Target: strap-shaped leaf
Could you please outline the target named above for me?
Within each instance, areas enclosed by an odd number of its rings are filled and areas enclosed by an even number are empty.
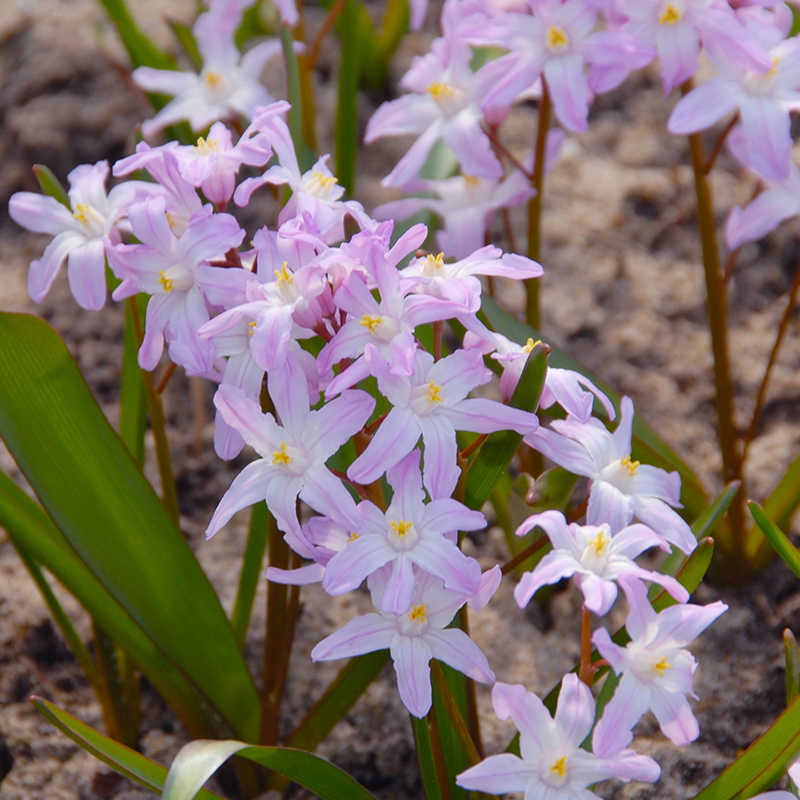
[[[697,518],[708,506],[707,494],[700,480],[684,461],[636,415],[633,422],[633,458],[669,470],[677,470],[682,478],[681,499],[684,505],[683,515],[690,520]],[[524,342],[529,338],[538,339],[539,335],[535,330],[501,308],[488,297],[482,297],[482,308],[491,324],[499,332],[515,341]],[[586,376],[607,395],[619,411],[621,397],[608,385],[562,351],[554,347],[549,359],[549,366],[574,370]],[[595,402],[595,413],[604,418],[604,410]]]
[[[251,746],[246,743],[231,740],[221,741],[199,740],[185,745],[172,763],[162,796],[162,800],[192,800],[203,785],[225,761],[235,754],[259,764],[299,784],[323,800],[374,800],[374,796],[344,771],[319,756],[303,751],[286,748],[259,746]]]
[[[783,634],[785,657],[785,676],[786,682],[787,704],[791,704],[800,692],[800,649],[796,640],[791,630],[787,628]]]
[[[749,501],[748,505],[751,513],[757,524],[775,550],[794,573],[800,578],[800,553],[788,539],[778,526],[769,519],[761,508],[755,502]]]
[[[208,579],[159,500],[99,408],[62,341],[47,323],[27,315],[0,314],[0,434],[54,523],[89,570],[155,644],[207,699],[212,713],[243,738],[256,740],[259,728],[259,701],[252,679],[240,653],[230,625]],[[99,609],[88,608],[91,613],[99,618]]]
[[[42,698],[33,697],[32,702],[39,712],[55,726],[84,749],[129,779],[150,790],[159,793],[163,790],[169,772],[166,768],[135,751],[101,734],[75,717],[60,709]],[[202,789],[196,796],[202,800],[219,800],[219,795]]]
[[[134,67],[147,66],[159,69],[175,69],[175,60],[159,49],[143,34],[134,21],[129,12],[124,0],[99,0],[116,27],[121,40],[126,49]]]
[[[509,464],[522,443],[523,435],[513,431],[504,430],[491,434],[481,448],[471,465],[467,474],[464,503],[471,509],[480,509],[488,499],[494,486],[500,475],[506,472]],[[509,403],[513,407],[532,412],[536,411],[544,384],[550,347],[539,343],[531,350],[519,381]]]
[[[792,517],[800,504],[800,455],[798,455],[789,467],[775,488],[763,504],[764,513],[770,519],[781,529],[788,527]]]
[[[707,787],[696,796],[694,800],[743,800],[768,789],[783,775],[791,762],[800,750],[800,700],[796,698],[765,733],[760,737]]]

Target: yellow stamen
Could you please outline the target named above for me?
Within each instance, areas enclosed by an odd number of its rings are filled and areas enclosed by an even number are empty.
[[[523,348],[523,352],[530,353],[535,346],[542,343],[542,339],[533,340],[532,338],[528,338],[526,343]]]
[[[548,30],[547,35],[547,46],[552,49],[563,48],[569,45],[569,39],[565,31],[561,28],[551,25]]]
[[[334,185],[338,182],[337,178],[332,176],[329,177],[318,171],[314,171],[312,174],[313,179],[314,179],[320,184],[322,188],[327,188]]]
[[[171,230],[174,229],[174,228],[176,224],[176,220],[174,216],[169,212],[165,212],[165,215]]]
[[[192,149],[201,156],[207,156],[220,151],[219,143],[218,140],[209,138],[207,141],[202,137],[198,137],[197,143]]]
[[[625,457],[621,459],[621,465],[628,468],[631,474],[632,475],[636,474],[640,462],[636,460],[632,460],[630,455],[626,455]]]
[[[398,537],[403,538],[406,534],[413,526],[412,522],[404,520],[397,520],[399,521],[391,520],[390,525],[391,529],[396,533]]]
[[[351,542],[356,540],[360,537],[359,536],[358,534],[354,532],[350,532],[349,536],[348,537],[347,542]]]
[[[274,274],[278,283],[284,282],[288,284],[293,284],[293,277],[291,273],[288,269],[286,260],[284,261],[280,270],[275,270]]]
[[[437,402],[442,403],[443,401],[440,394],[443,386],[437,386],[432,379],[430,382],[428,396],[428,401],[432,404]]]
[[[414,621],[418,620],[423,623],[426,619],[427,610],[426,612],[426,607],[423,603],[422,605],[414,605],[409,613],[409,620]]]
[[[254,320],[248,323],[249,329],[249,334],[251,337],[253,336],[255,331],[255,327],[257,326],[257,322],[258,321]]]
[[[426,90],[435,100],[446,99],[451,97],[455,94],[455,90],[447,84],[442,82],[434,82],[426,86]]]
[[[215,71],[209,70],[204,73],[203,78],[210,88],[215,88],[221,84],[223,79],[221,75]]]
[[[287,454],[285,442],[281,442],[281,450],[273,452],[273,464],[282,464],[287,465],[291,462],[291,457]]]
[[[654,664],[653,668],[658,672],[660,676],[663,676],[666,670],[672,668],[672,666],[667,660],[665,655],[658,663]]]
[[[659,18],[659,24],[663,25],[665,24],[674,25],[682,19],[682,12],[671,3],[668,3]]]
[[[87,223],[88,221],[87,215],[89,211],[89,205],[82,203],[77,203],[73,215],[74,218],[81,223]]]
[[[164,270],[159,270],[159,276],[158,281],[163,287],[166,294],[167,294],[172,290],[173,286],[173,281],[165,276]]]
[[[426,268],[432,270],[437,269],[441,269],[445,266],[443,261],[444,255],[441,251],[437,256],[429,255],[426,258]]]
[[[473,187],[479,185],[480,179],[472,175],[462,173],[462,176],[465,182],[469,187]]]
[[[611,538],[605,535],[605,531],[602,530],[597,533],[597,535],[589,540],[589,544],[595,548],[597,555],[601,555],[606,545],[611,542]]]
[[[550,770],[555,773],[562,778],[566,777],[567,771],[567,765],[566,756],[562,755],[555,763],[550,766]]]
[[[375,332],[376,327],[381,324],[382,320],[382,316],[375,316],[367,314],[362,317],[360,324],[365,327],[369,328],[370,332]]]

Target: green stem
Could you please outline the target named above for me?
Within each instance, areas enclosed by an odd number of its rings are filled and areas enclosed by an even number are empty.
[[[727,300],[720,260],[711,190],[705,171],[706,159],[702,134],[696,133],[688,136],[694,174],[698,211],[698,222],[707,295],[709,323],[712,345],[718,428],[724,483],[742,479],[742,466],[739,454],[739,439],[734,422],[734,402],[728,350]],[[745,544],[745,518],[743,502],[747,492],[741,491],[734,500],[729,510],[732,540],[729,549],[739,570],[747,568],[743,560]],[[692,89],[691,79],[681,86],[684,96]]]
[[[162,490],[162,501],[175,526],[179,527],[180,514],[177,494],[166,432],[166,426],[161,399],[155,392],[152,373],[142,369],[141,375],[150,422],[154,438],[155,449]],[[143,332],[139,315],[135,303],[135,297],[130,297],[127,301],[130,311],[130,316],[138,350],[143,340]]]
[[[475,682],[471,677],[465,676],[466,690],[466,699],[467,725],[471,739],[478,753],[483,753],[483,748],[480,727],[480,719],[478,714]],[[469,636],[468,610],[465,604],[459,611],[459,625],[464,632]]]
[[[357,96],[360,68],[360,55],[362,44],[359,39],[358,13],[359,9],[358,0],[346,0],[342,14],[341,41],[341,55],[339,67],[338,96],[337,110],[334,127],[336,171],[337,179],[349,196],[353,197],[355,180],[358,137],[357,122]]]
[[[528,257],[539,263],[541,256],[541,218],[546,152],[547,133],[550,125],[551,103],[549,92],[545,78],[542,75],[542,95],[539,105],[539,112],[535,152],[535,159],[532,183],[536,193],[528,202]],[[539,290],[539,278],[525,279],[526,299],[526,322],[537,331],[540,327]]]
[[[450,800],[451,796],[446,767],[435,709],[432,705],[427,717],[427,723],[430,740],[431,752],[440,792],[442,800]]]

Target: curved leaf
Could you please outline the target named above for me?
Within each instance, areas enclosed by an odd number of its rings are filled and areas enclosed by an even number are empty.
[[[230,625],[208,579],[159,500],[99,408],[62,341],[47,323],[27,315],[0,314],[0,409],[0,433],[52,520],[88,569],[207,700],[210,716],[219,718],[221,731],[227,728],[248,739],[257,740],[259,726],[259,701],[252,678],[240,653]],[[99,618],[100,609],[86,609]]]
[[[750,511],[758,526],[773,547],[787,565],[800,578],[800,553],[789,540],[779,527],[768,518],[765,513],[755,502],[749,501],[748,504]]]
[[[163,790],[169,772],[166,768],[135,751],[101,734],[75,717],[59,709],[49,702],[39,697],[32,697],[31,701],[41,714],[66,735],[88,752],[129,779],[150,790],[159,793]],[[219,795],[202,789],[197,796],[202,800],[218,800]]]
[[[277,772],[314,793],[322,800],[374,800],[374,796],[344,771],[320,757],[304,751],[275,747],[251,746],[243,742],[198,740],[184,746],[173,761],[164,789],[162,800],[192,800],[203,785],[227,759],[236,754]]]

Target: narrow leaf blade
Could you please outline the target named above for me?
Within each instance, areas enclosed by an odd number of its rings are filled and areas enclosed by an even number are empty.
[[[775,550],[794,573],[800,578],[800,554],[777,525],[770,520],[756,503],[749,501],[748,505],[751,513],[757,524]]]

